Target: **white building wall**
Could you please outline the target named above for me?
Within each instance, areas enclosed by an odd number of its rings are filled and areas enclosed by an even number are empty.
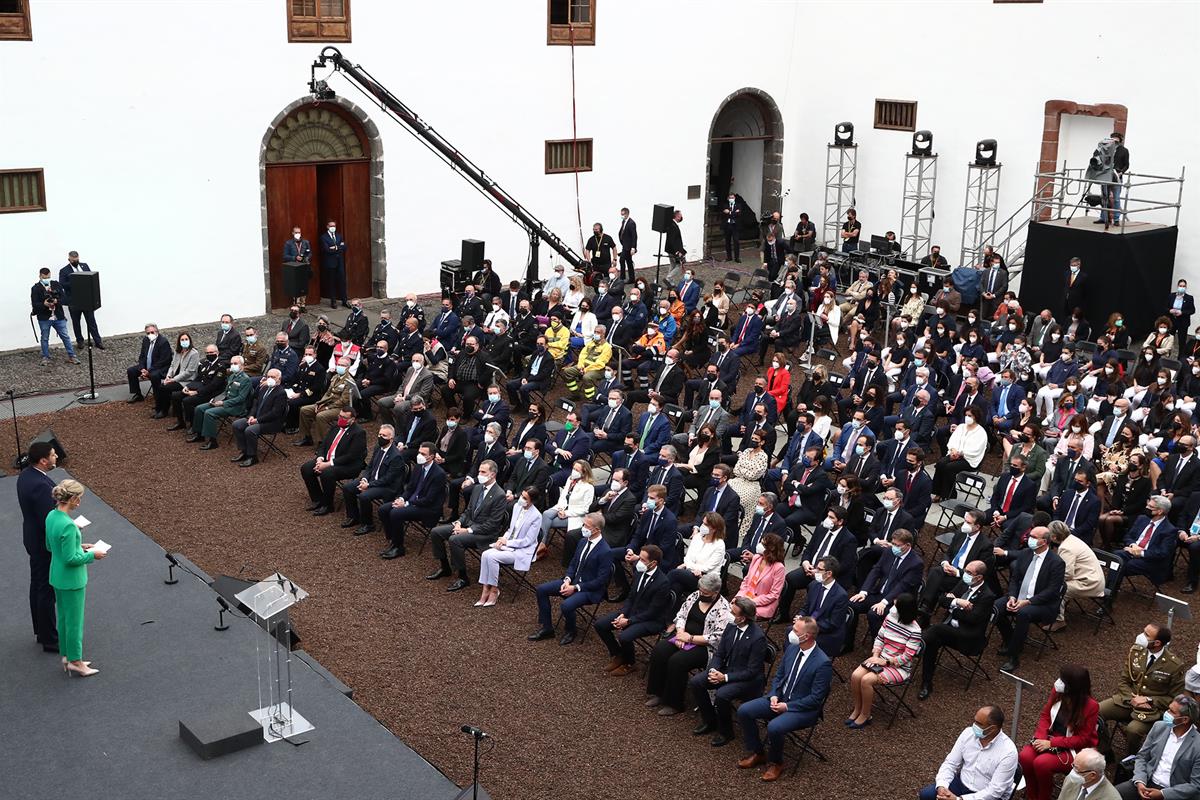
[[[595,138],[595,171],[579,175],[583,229],[597,219],[614,229],[621,205],[630,206],[644,236],[638,261],[652,264],[651,206],[666,201],[685,211],[684,241],[695,256],[702,252],[703,200],[686,200],[688,184],[706,184],[707,131],[723,97],[746,85],[774,96],[784,115],[784,214],[790,225],[804,209],[818,222],[822,215],[825,145],[837,120],[853,120],[859,147],[858,207],[867,232],[899,229],[903,168],[911,134],[871,130],[875,97],[918,100],[918,127],[932,129],[941,158],[934,235],[948,255],[957,254],[966,168],[977,138],[998,138],[1003,169],[1001,219],[1028,199],[1040,151],[1044,102],[1050,98],[1129,106],[1128,142],[1134,171],[1176,174],[1194,146],[1198,114],[1194,87],[1181,77],[1195,73],[1200,4],[1113,0],[1098,14],[1094,3],[1053,0],[1040,4],[995,4],[986,0],[943,2],[792,2],[693,0],[599,1],[596,45],[575,50],[578,135]],[[39,266],[60,267],[72,247],[104,275],[101,327],[107,334],[136,330],[148,319],[172,325],[263,311],[259,146],[271,118],[306,91],[308,67],[320,46],[286,42],[285,0],[148,3],[33,2],[33,42],[0,42],[0,72],[5,78],[0,168],[45,167],[49,212],[0,215],[0,288],[11,309],[0,317],[0,349],[30,345],[25,302]],[[353,0],[353,43],[339,45],[569,242],[580,247],[573,176],[544,174],[543,140],[571,136],[569,48],[545,46],[545,3],[462,0],[449,15],[425,3]],[[503,277],[520,277],[528,246],[524,233],[340,78],[333,88],[367,110],[383,135],[389,295],[437,290],[437,263],[458,254],[461,238],[482,238]],[[1177,272],[1198,281],[1187,254],[1200,245],[1200,212],[1185,194]],[[878,46],[877,32],[887,32],[900,47]]]

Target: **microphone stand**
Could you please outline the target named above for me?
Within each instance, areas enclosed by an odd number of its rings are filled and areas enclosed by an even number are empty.
[[[10,388],[6,392],[10,401],[15,440],[16,442],[16,455],[13,462],[14,468],[19,470],[25,468],[28,464],[28,456],[23,452],[20,439],[15,404],[15,397],[14,390]]]
[[[94,374],[93,347],[92,336],[90,325],[87,336],[87,350],[89,373],[89,382],[90,388],[88,393],[81,395],[77,398],[77,402],[84,405],[101,404],[106,403],[108,399],[99,397],[96,393]]]

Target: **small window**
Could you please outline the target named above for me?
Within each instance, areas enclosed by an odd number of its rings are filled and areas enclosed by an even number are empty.
[[[689,200],[693,200],[700,199],[702,189],[701,185],[689,185],[687,189],[687,196]]]
[[[0,213],[46,211],[43,169],[23,169],[21,170],[0,170]]]
[[[548,0],[548,25],[547,44],[552,45],[595,45],[595,0]]]
[[[0,40],[32,40],[28,0],[0,0]]]
[[[288,11],[288,42],[351,42],[350,15],[350,0],[286,0]]]
[[[593,139],[583,139],[553,140],[546,141],[545,159],[546,165],[546,174],[592,171],[593,157]]]
[[[910,131],[916,131],[917,101],[911,101],[876,99],[875,105],[874,128],[887,130]]]

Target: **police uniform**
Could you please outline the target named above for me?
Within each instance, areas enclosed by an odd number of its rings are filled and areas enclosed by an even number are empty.
[[[417,322],[417,330],[423,333],[426,323],[424,311],[419,305],[414,305],[411,309],[406,305],[400,309],[399,316],[399,320],[397,324],[397,329],[402,329],[406,320],[413,317]]]
[[[1183,691],[1185,674],[1189,666],[1180,662],[1169,647],[1160,651],[1148,669],[1147,665],[1152,655],[1146,647],[1136,644],[1130,650],[1116,692],[1100,704],[1099,712],[1102,719],[1124,723],[1128,754],[1136,754],[1153,724],[1161,719],[1163,711],[1167,709],[1174,697]],[[1129,703],[1135,694],[1151,699],[1151,710],[1134,709]]]
[[[253,386],[251,378],[243,371],[228,373],[222,405],[217,406],[207,402],[196,407],[193,416],[192,430],[197,436],[215,441],[221,417],[238,417],[245,416],[249,409],[249,400]]]

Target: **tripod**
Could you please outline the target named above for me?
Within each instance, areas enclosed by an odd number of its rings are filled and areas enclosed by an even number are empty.
[[[89,391],[77,397],[77,401],[81,404],[101,404],[107,402],[107,399],[97,396],[95,387],[92,334],[91,335],[90,324],[87,336],[87,350],[89,373]]]
[[[15,403],[15,397],[14,390],[10,388],[6,392],[10,401],[15,440],[16,442],[16,455],[13,462],[14,468],[21,470],[28,466],[29,461],[27,456],[22,449],[19,433]]]

